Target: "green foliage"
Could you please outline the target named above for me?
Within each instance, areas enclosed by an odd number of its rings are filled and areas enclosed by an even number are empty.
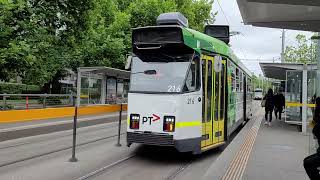
[[[17,76],[22,78],[23,83],[28,84],[33,84],[47,87],[49,83],[54,84],[64,75],[64,68],[70,68],[74,70],[80,66],[109,66],[117,68],[123,68],[126,56],[131,50],[131,28],[135,27],[156,25],[156,19],[159,14],[166,12],[181,11],[189,20],[190,27],[197,30],[202,31],[205,24],[213,23],[215,14],[210,14],[212,4],[213,0],[61,0],[57,1],[39,0],[0,0],[0,80],[9,81]]]
[[[131,27],[135,27],[148,26],[156,25],[156,20],[158,16],[162,13],[169,12],[180,12],[185,15],[188,19],[190,27],[201,32],[204,30],[204,24],[213,24],[215,14],[211,13],[211,8],[214,0],[165,0],[167,1],[159,0],[137,0],[131,3],[127,11],[131,16],[130,23]]]
[[[3,110],[9,110],[14,109],[14,106],[9,104],[6,104],[5,106],[2,104],[0,104],[0,111]]]
[[[316,48],[311,45],[308,41],[305,35],[298,34],[296,37],[297,46],[287,46],[285,52],[285,60],[286,62],[301,63],[315,63],[316,60],[315,55]]]
[[[266,92],[268,92],[266,91],[270,88],[272,88],[272,81],[260,76],[259,74],[259,77],[253,74],[252,77],[252,85],[253,89],[251,90],[257,89],[255,88],[259,88],[263,89],[264,94]]]
[[[0,94],[5,94],[3,93],[10,94],[20,94],[24,92],[24,93],[33,92],[38,92],[40,91],[40,87],[35,85],[18,84],[16,83],[0,83]]]
[[[21,94],[22,92],[22,91],[26,89],[26,85],[24,84],[7,83],[0,83],[0,93],[3,94],[3,93],[10,94]]]
[[[44,98],[45,100],[45,104],[48,105],[60,105],[62,104],[62,100],[61,97],[57,97],[49,96],[51,97],[41,98],[37,101],[39,102],[37,103],[42,104],[44,103]]]

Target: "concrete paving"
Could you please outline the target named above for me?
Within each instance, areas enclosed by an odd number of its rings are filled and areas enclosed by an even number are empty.
[[[261,124],[252,149],[249,155],[248,162],[241,164],[238,163],[238,168],[243,165],[245,169],[239,180],[307,180],[308,178],[303,167],[303,159],[311,153],[310,148],[310,135],[301,134],[296,125],[289,125],[283,121],[275,120],[274,116],[271,128],[270,126],[264,125],[264,110],[260,107],[258,111],[259,116],[249,122],[231,143],[221,154],[208,170],[203,179],[208,180],[216,179],[217,180],[230,178],[226,176],[227,171],[230,166],[232,161],[238,152],[240,148],[245,142],[246,138],[245,137],[249,132],[250,127],[254,124],[255,121],[262,119]],[[237,170],[233,170],[235,174]]]
[[[303,160],[309,153],[309,136],[305,135],[298,131],[297,127],[293,125],[286,124],[284,121],[274,120],[271,127],[262,124],[258,133],[257,139],[251,154],[245,171],[243,176],[243,180],[272,180],[270,179],[279,180],[307,180],[308,178],[303,167]]]

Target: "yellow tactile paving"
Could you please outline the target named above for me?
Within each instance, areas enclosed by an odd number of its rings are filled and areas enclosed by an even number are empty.
[[[222,179],[223,180],[241,180],[249,159],[252,150],[254,145],[255,140],[259,130],[261,122],[261,120],[257,120],[251,128],[247,134],[243,143],[233,159],[230,164],[230,165]]]

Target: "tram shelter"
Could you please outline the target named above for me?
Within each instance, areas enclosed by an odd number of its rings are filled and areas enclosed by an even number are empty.
[[[110,104],[127,103],[127,97],[129,86],[130,72],[124,70],[107,67],[79,67],[77,73],[77,105],[85,105]]]
[[[284,93],[286,100],[285,120],[287,123],[301,125],[304,133],[307,131],[307,125],[309,120],[312,119],[312,107],[314,107],[312,100],[313,97],[316,93],[316,72],[317,68],[316,64],[287,63],[259,63],[265,77],[280,80],[285,82],[285,89]]]
[[[244,24],[263,27],[288,29],[320,32],[320,0],[237,0],[237,1]],[[286,80],[286,92],[287,100],[294,102],[286,104],[291,106],[288,114],[293,113],[291,117],[296,120],[289,120],[288,121],[295,121],[299,124],[302,124],[302,131],[307,132],[307,121],[309,109],[308,101],[310,101],[310,97],[314,95],[311,91],[312,87],[309,87],[309,81],[314,81],[314,88],[318,95],[320,91],[316,87],[320,85],[320,56],[318,56],[318,65],[312,64],[297,64],[275,63],[261,63],[260,65],[266,77],[278,79]],[[318,52],[320,54],[320,39],[319,41]],[[297,121],[299,118],[301,119],[301,122]]]

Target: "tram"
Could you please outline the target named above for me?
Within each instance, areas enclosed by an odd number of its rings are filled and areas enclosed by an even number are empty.
[[[128,147],[133,143],[161,146],[173,146],[180,152],[190,152],[198,154],[210,149],[218,147],[226,143],[230,135],[242,124],[252,116],[252,95],[251,74],[235,55],[229,46],[229,27],[208,25],[203,33],[188,28],[188,20],[180,13],[162,13],[157,19],[157,26],[136,28],[132,33],[132,45],[133,53],[127,63],[131,69],[130,86],[128,98],[127,141]]]

